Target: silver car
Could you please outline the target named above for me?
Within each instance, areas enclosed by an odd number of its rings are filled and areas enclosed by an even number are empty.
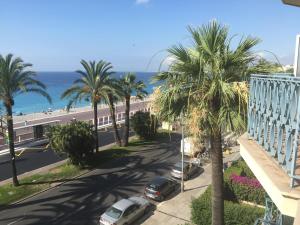
[[[184,180],[188,180],[191,176],[195,174],[199,171],[199,167],[192,163],[186,162],[184,162],[183,167],[183,178]],[[182,162],[177,162],[173,167],[171,172],[171,176],[172,176],[176,178],[181,179],[182,175]]]
[[[121,200],[112,205],[106,212],[102,214],[99,221],[101,225],[128,225],[132,223],[143,215],[148,211],[150,206],[150,202],[144,198],[142,197],[129,197],[131,198]]]

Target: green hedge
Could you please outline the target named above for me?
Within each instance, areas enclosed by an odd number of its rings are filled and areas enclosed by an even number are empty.
[[[235,181],[227,181],[225,186],[226,188],[226,193],[225,191],[228,200],[239,201],[246,201],[261,205],[265,205],[265,194],[266,194],[265,190],[261,187],[254,187],[234,182]]]
[[[241,160],[233,162],[233,164],[225,170],[224,175],[224,181],[229,180],[230,177],[233,173],[239,176],[246,176],[250,178],[256,178],[255,176],[251,170],[248,166],[245,161]]]
[[[148,112],[137,111],[131,118],[131,126],[135,132],[140,138],[145,139],[149,139],[153,138],[157,134],[158,122],[156,117]]]
[[[242,176],[246,176],[250,178],[256,178],[255,176],[244,160],[240,160],[238,161],[237,162],[237,167],[241,168],[242,170]]]
[[[241,176],[243,173],[243,169],[239,167],[235,164],[227,168],[224,172],[224,180],[225,182],[230,180],[230,178],[231,174],[235,174]]]
[[[229,201],[224,201],[224,215],[225,225],[253,225],[257,218],[261,218],[264,214],[264,209],[247,205],[234,203]],[[194,224],[199,225],[206,225],[211,224],[211,219],[212,215],[211,210],[211,188],[209,187],[205,192],[205,193],[198,198],[192,201],[192,214],[191,219]]]
[[[224,175],[225,198],[226,200],[238,202],[241,201],[248,201],[257,204],[261,205],[265,205],[265,194],[266,194],[265,190],[261,187],[255,187],[235,182],[231,180],[232,173],[238,176],[244,176],[249,178],[250,179],[256,179],[256,178],[250,169],[247,165],[244,160],[240,160],[233,163],[232,166],[225,170]]]

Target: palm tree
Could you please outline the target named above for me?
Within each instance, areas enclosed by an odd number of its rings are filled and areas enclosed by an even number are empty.
[[[33,92],[39,94],[43,96],[51,103],[51,97],[47,94],[45,85],[38,80],[34,79],[36,74],[33,71],[25,70],[33,65],[26,63],[25,64],[21,58],[14,58],[12,54],[9,54],[5,57],[0,54],[0,99],[2,102],[6,111],[7,126],[8,134],[9,147],[11,158],[12,171],[13,183],[15,186],[19,186],[15,161],[14,141],[13,124],[13,120],[12,109],[14,105],[14,98],[18,95],[23,94],[29,92]]]
[[[119,134],[117,125],[116,120],[116,110],[115,103],[120,100],[121,100],[122,96],[122,90],[120,86],[119,85],[118,80],[111,78],[109,81],[110,84],[109,84],[112,89],[112,91],[108,92],[106,101],[109,107],[112,120],[112,123],[114,131],[115,140],[118,145],[121,146],[121,139]]]
[[[110,76],[114,73],[111,71],[112,67],[111,63],[106,62],[102,60],[97,63],[93,61],[88,62],[84,60],[81,60],[81,64],[85,70],[81,70],[75,71],[81,75],[81,77],[74,81],[72,86],[63,93],[61,97],[62,99],[66,98],[70,99],[67,107],[68,111],[72,105],[77,103],[78,101],[87,100],[91,102],[93,107],[94,115],[94,131],[95,147],[95,151],[97,151],[99,146],[98,129],[98,105],[101,101],[105,101],[105,98],[107,98],[107,93],[113,91],[110,85],[109,80]]]
[[[125,128],[123,138],[123,146],[127,146],[128,145],[129,131],[129,121],[130,117],[129,116],[131,95],[136,94],[137,99],[143,99],[147,94],[146,89],[145,91],[145,86],[144,82],[140,81],[136,81],[136,75],[133,73],[126,73],[124,77],[119,80],[119,84],[122,89],[122,94],[125,100]]]
[[[231,41],[233,37],[229,37],[228,28],[219,24],[218,22],[213,21],[206,25],[196,28],[189,27],[188,30],[192,38],[192,47],[188,48],[181,45],[175,46],[169,49],[168,52],[174,61],[170,66],[168,71],[157,74],[153,79],[165,81],[161,88],[162,93],[159,100],[161,108],[161,113],[162,117],[177,117],[183,113],[188,120],[193,116],[198,129],[210,138],[211,146],[212,176],[212,225],[224,225],[223,179],[222,131],[242,132],[245,128],[245,120],[247,100],[241,91],[240,82],[244,81],[250,64],[255,60],[255,56],[252,52],[253,47],[258,44],[259,40],[255,38],[248,37],[240,40],[235,48],[232,48]]]

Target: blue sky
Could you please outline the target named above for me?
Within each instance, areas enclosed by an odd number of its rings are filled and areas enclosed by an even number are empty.
[[[189,25],[197,26],[207,22],[212,19],[216,19],[230,26],[231,34],[250,35],[262,38],[262,43],[257,47],[257,51],[269,50],[275,53],[284,64],[293,62],[295,39],[296,34],[300,32],[299,22],[300,18],[300,8],[285,5],[279,0],[155,0],[23,0],[0,0],[0,54],[12,53],[23,58],[27,62],[33,63],[35,71],[72,71],[80,68],[79,59],[96,60],[102,59],[112,62],[116,71],[157,71],[164,56],[163,50],[177,43],[189,44],[188,34],[185,28]],[[159,52],[154,58],[151,62],[152,56]]]

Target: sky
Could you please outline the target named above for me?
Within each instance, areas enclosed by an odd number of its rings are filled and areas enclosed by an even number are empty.
[[[113,64],[115,71],[158,71],[161,63],[166,57],[166,49],[175,44],[181,43],[187,46],[191,43],[187,29],[187,25],[200,26],[214,19],[229,26],[231,35],[239,35],[235,38],[249,35],[259,37],[262,41],[256,48],[257,53],[271,59],[275,59],[268,51],[275,53],[282,64],[289,64],[293,63],[296,34],[300,34],[300,8],[284,5],[281,0],[145,0],[0,0],[0,54],[4,55],[10,53],[20,57],[25,61],[33,64],[33,69],[37,71],[72,71],[80,69],[80,60],[106,60]]]

